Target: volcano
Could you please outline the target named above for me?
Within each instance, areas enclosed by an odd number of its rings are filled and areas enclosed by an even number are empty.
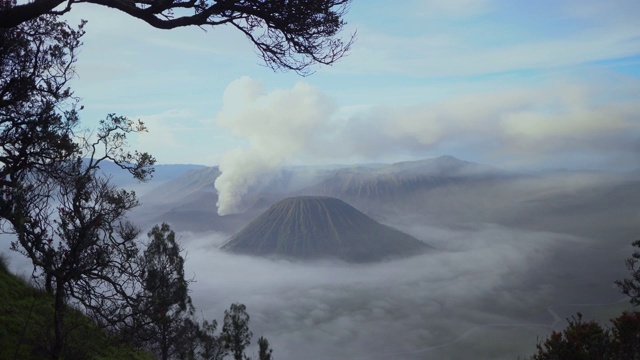
[[[221,248],[226,251],[257,256],[280,257],[299,260],[332,258],[354,263],[372,262],[420,254],[433,248],[417,239],[394,228],[379,223],[343,201],[332,197],[303,196],[284,199],[274,205],[227,241]]]

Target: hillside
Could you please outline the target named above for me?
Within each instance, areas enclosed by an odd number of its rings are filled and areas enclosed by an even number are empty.
[[[9,272],[0,256],[0,354],[2,359],[9,359],[38,360],[48,358],[48,345],[53,335],[52,321],[53,317],[53,299],[49,294],[31,287],[22,280]],[[65,321],[67,337],[66,344],[63,354],[65,359],[151,359],[151,357],[139,351],[134,350],[124,345],[116,345],[86,317],[74,310],[69,310]]]
[[[285,199],[274,205],[225,243],[222,249],[238,253],[263,256],[276,256],[297,259],[337,258],[349,262],[371,262],[398,257],[415,255],[429,250],[431,247],[416,239],[391,227],[380,224],[346,203],[336,198],[304,196]]]

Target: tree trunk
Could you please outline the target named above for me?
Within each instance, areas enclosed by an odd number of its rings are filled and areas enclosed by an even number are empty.
[[[64,336],[63,332],[64,318],[65,305],[64,290],[64,284],[60,281],[56,281],[55,303],[54,312],[54,330],[55,334],[54,343],[51,352],[51,360],[59,360],[62,353],[64,342]]]
[[[167,332],[166,325],[163,320],[163,322],[161,326],[161,360],[168,360],[168,347]]]
[[[48,273],[47,273],[45,277],[45,289],[47,293],[52,294],[53,294],[52,279],[52,275]]]

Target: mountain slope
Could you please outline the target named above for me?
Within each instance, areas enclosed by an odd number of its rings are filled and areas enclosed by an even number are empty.
[[[53,332],[53,298],[50,294],[34,288],[8,271],[3,254],[0,254],[0,359],[21,359],[30,360],[49,358],[50,343]],[[63,357],[67,359],[129,359],[148,360],[153,359],[150,355],[138,350],[127,344],[121,343],[117,344],[106,332],[98,328],[93,321],[85,316],[78,310],[69,307],[65,315],[65,346],[63,350]]]
[[[431,247],[412,237],[393,228],[379,223],[339,199],[327,197],[304,196],[285,199],[274,205],[224,244],[222,249],[238,253],[265,256],[277,256],[300,259],[335,258],[350,262],[372,262],[391,258],[414,255],[429,250]]]

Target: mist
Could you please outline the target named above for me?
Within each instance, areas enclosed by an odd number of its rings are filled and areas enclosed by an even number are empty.
[[[607,320],[629,306],[612,282],[628,276],[623,260],[633,252],[630,245],[640,231],[640,196],[637,175],[572,172],[535,173],[531,175],[507,173],[476,178],[478,164],[463,163],[462,179],[426,182],[423,188],[395,194],[393,199],[344,199],[381,223],[395,227],[436,248],[433,252],[404,259],[360,266],[332,260],[302,262],[235,255],[219,249],[237,230],[214,230],[177,230],[177,235],[186,252],[185,275],[195,281],[189,286],[198,318],[221,322],[225,310],[234,302],[246,304],[254,339],[266,337],[280,360],[309,359],[514,359],[534,354],[536,341],[567,325],[565,319],[580,311],[586,319]],[[203,225],[199,229],[222,228],[229,216],[214,218],[212,185],[218,174],[213,168],[197,171],[145,190],[145,196],[158,201],[144,201],[141,208],[145,221],[176,223],[189,219]],[[285,189],[303,192],[325,175],[333,179],[331,170],[302,168],[288,177],[276,171],[273,180],[281,176],[280,196],[290,196]],[[12,270],[28,278],[32,268],[25,257],[7,250]],[[261,211],[253,211],[232,218],[240,227],[249,223]],[[132,220],[146,229],[154,224],[138,220],[134,211]],[[443,175],[429,172],[429,180]]]
[[[603,268],[612,265],[602,261],[601,255],[592,251],[598,247],[593,240],[559,233],[527,231],[488,224],[480,224],[457,229],[416,224],[408,231],[438,248],[436,252],[401,260],[369,265],[351,265],[339,262],[323,261],[311,263],[271,260],[229,254],[217,249],[228,234],[188,235],[182,238],[187,254],[187,273],[194,276],[191,297],[204,318],[221,320],[221,315],[233,301],[247,304],[254,335],[268,337],[278,359],[448,359],[452,358],[511,359],[533,353],[537,337],[566,326],[563,319],[580,310],[588,317],[600,314],[589,310],[623,305],[622,297],[610,284],[618,276],[624,276],[622,265],[612,271]],[[603,272],[594,278],[594,265]]]

